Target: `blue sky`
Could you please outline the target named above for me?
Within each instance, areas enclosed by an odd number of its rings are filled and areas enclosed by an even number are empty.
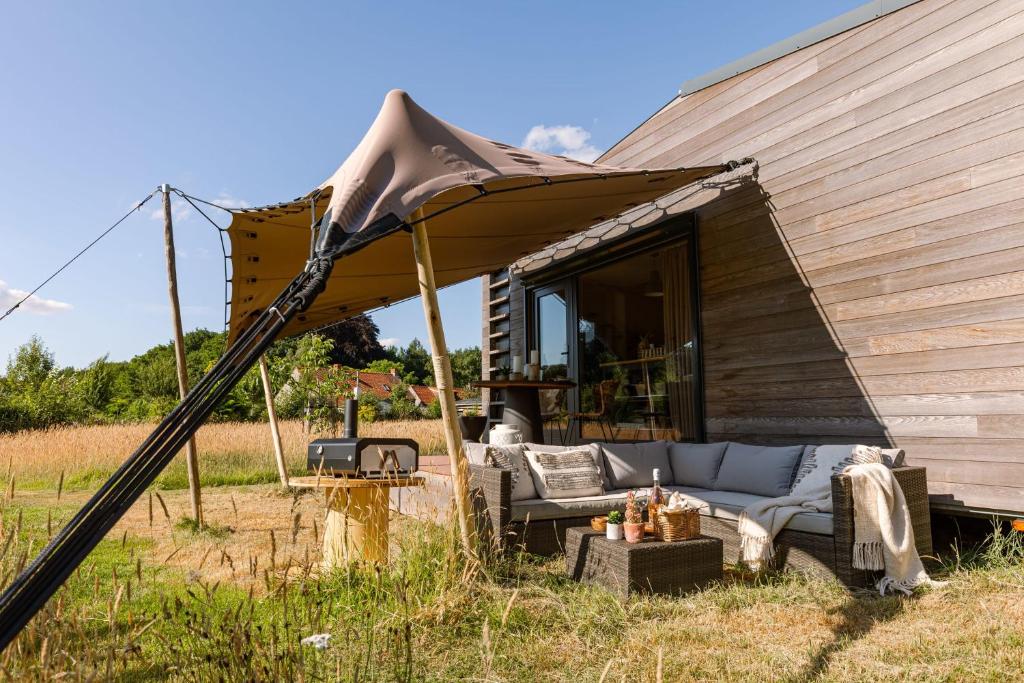
[[[236,205],[273,203],[304,194],[334,171],[364,134],[388,89],[404,88],[425,108],[463,128],[513,144],[532,143],[587,156],[607,148],[671,98],[681,82],[855,7],[861,0],[718,1],[720,2],[530,2],[508,3],[339,2],[7,3],[0,13],[0,287],[0,306],[31,287],[163,181],[195,195]],[[0,362],[33,334],[39,334],[63,364],[81,366],[104,354],[122,360],[170,338],[162,228],[155,199],[46,288],[31,305],[0,322]],[[176,233],[181,298],[185,329],[223,327],[223,275],[219,244],[212,228],[192,212],[177,211]],[[475,280],[441,292],[441,305],[449,343],[453,348],[480,343],[480,286]],[[403,344],[426,335],[418,299],[374,314],[383,337]]]

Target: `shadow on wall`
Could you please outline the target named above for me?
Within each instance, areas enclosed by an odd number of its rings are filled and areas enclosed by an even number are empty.
[[[702,330],[707,439],[769,444],[862,443],[886,447],[893,445],[887,430],[847,360],[847,356],[790,253],[777,224],[770,199],[756,179],[746,176],[720,186],[720,196],[697,209],[700,246]]]

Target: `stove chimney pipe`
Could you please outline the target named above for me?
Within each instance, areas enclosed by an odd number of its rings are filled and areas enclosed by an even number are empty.
[[[358,436],[358,400],[354,398],[349,398],[345,400],[344,420],[344,424],[342,436],[347,439],[356,439]]]

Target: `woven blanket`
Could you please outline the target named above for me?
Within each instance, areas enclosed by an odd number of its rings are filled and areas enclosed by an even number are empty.
[[[774,554],[774,540],[794,515],[804,512],[832,512],[831,487],[831,475],[840,473],[848,464],[873,461],[878,462],[881,458],[879,449],[862,446],[846,447],[840,446],[818,446],[802,459],[795,482],[789,495],[775,498],[764,499],[752,504],[742,511],[738,521],[738,531],[741,537],[742,561],[755,570],[759,570],[770,561]]]
[[[929,578],[917,553],[910,513],[900,486],[890,469],[882,464],[864,464],[847,467],[843,472],[851,477],[854,506],[854,533],[853,566],[860,569],[886,571],[876,586],[883,596],[890,588],[909,595],[919,585],[937,586],[944,585]]]

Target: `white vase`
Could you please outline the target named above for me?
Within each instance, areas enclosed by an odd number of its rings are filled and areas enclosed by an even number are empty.
[[[523,439],[520,429],[514,425],[501,424],[497,424],[489,431],[489,443],[493,445],[513,445],[522,443]]]
[[[608,523],[606,527],[606,538],[612,540],[622,540],[624,536],[623,527],[621,524],[614,524]]]

